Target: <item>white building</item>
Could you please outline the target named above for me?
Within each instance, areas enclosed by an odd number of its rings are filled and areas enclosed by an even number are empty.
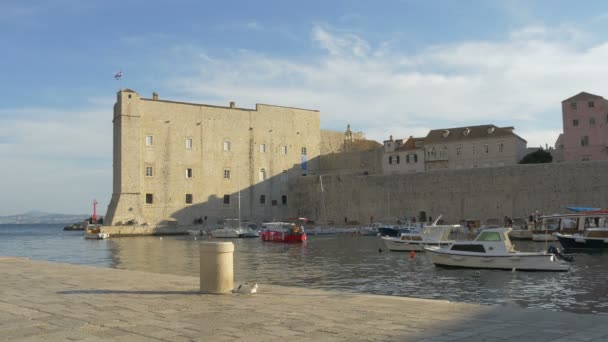
[[[423,144],[424,138],[415,138],[411,136],[404,142],[403,139],[393,140],[391,135],[389,140],[384,141],[384,155],[382,159],[382,166],[383,174],[400,174],[425,171],[424,158],[424,151]]]

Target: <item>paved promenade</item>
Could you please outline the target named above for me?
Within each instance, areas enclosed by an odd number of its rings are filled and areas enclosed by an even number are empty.
[[[97,341],[101,340],[124,341],[156,340],[167,341],[387,341],[552,341],[608,341],[608,316],[582,315],[531,310],[500,306],[485,306],[395,297],[341,293],[261,284],[257,295],[202,295],[198,293],[198,275],[187,277],[44,262],[25,259],[0,257],[0,340],[39,341]]]

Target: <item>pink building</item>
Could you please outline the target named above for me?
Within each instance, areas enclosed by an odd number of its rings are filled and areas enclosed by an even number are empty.
[[[584,92],[580,93],[563,101],[562,102],[563,124],[563,136],[560,142],[563,146],[563,151],[564,161],[608,160],[608,101],[602,97]]]

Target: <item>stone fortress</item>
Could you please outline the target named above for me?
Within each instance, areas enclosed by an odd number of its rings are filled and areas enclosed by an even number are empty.
[[[237,108],[234,102],[225,107],[160,100],[155,93],[152,99],[141,98],[137,92],[127,89],[118,92],[117,101],[114,107],[113,192],[105,220],[107,225],[145,224],[154,225],[191,224],[195,222],[215,221],[219,218],[238,218],[239,212],[242,218],[257,220],[288,217],[290,199],[288,181],[290,177],[317,171],[320,151],[320,115],[319,111],[258,104],[255,109]]]
[[[137,92],[126,89],[118,92],[114,112],[114,166],[113,193],[104,224],[114,226],[182,226],[196,224],[218,224],[222,219],[238,218],[256,222],[303,217],[322,222],[364,224],[377,219],[391,224],[399,218],[424,215],[436,217],[441,214],[446,222],[458,222],[464,219],[496,220],[506,216],[523,218],[536,209],[546,213],[564,212],[564,206],[575,205],[606,207],[608,202],[608,162],[601,161],[532,165],[516,165],[525,147],[525,140],[512,133],[513,127],[502,128],[491,125],[471,126],[470,141],[460,137],[451,148],[448,141],[469,128],[433,130],[436,153],[425,159],[424,138],[412,138],[406,142],[400,140],[403,148],[390,148],[393,138],[381,144],[365,139],[364,133],[351,131],[350,124],[345,132],[320,130],[320,111],[259,104],[253,109],[238,108],[233,102],[227,107],[162,100],[155,93],[151,99],[142,98]],[[470,158],[475,168],[466,170],[457,163],[450,167],[452,158]],[[492,157],[493,162],[483,162],[484,152]],[[399,167],[410,162],[418,163],[409,169]],[[504,152],[508,158],[495,159]]]

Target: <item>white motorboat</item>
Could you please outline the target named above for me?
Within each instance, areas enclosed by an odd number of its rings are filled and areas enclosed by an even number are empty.
[[[241,228],[241,236],[239,237],[246,238],[256,238],[260,237],[259,228],[258,224],[252,223],[247,223],[246,227]]]
[[[214,238],[239,238],[244,233],[243,229],[236,227],[237,228],[227,226],[225,227],[221,227],[214,230],[211,230],[210,233]]]
[[[84,233],[84,238],[87,239],[106,239],[110,237],[110,234],[101,232],[101,228],[96,226],[94,227],[87,227]]]
[[[435,265],[453,267],[535,271],[568,271],[570,266],[556,254],[544,252],[519,252],[514,249],[508,235],[511,229],[502,227],[483,230],[473,241],[457,241],[446,247],[425,247],[425,251],[430,255],[432,261]]]
[[[378,222],[374,222],[367,226],[364,226],[360,227],[358,231],[360,235],[373,236],[374,236],[378,235],[379,231],[380,228],[387,227],[387,225]]]
[[[447,245],[455,241],[449,240],[450,232],[455,229],[459,229],[461,225],[430,225],[425,227],[419,232],[403,233],[398,237],[394,237],[384,236],[380,237],[386,248],[392,251],[423,251],[425,246],[436,246]]]

